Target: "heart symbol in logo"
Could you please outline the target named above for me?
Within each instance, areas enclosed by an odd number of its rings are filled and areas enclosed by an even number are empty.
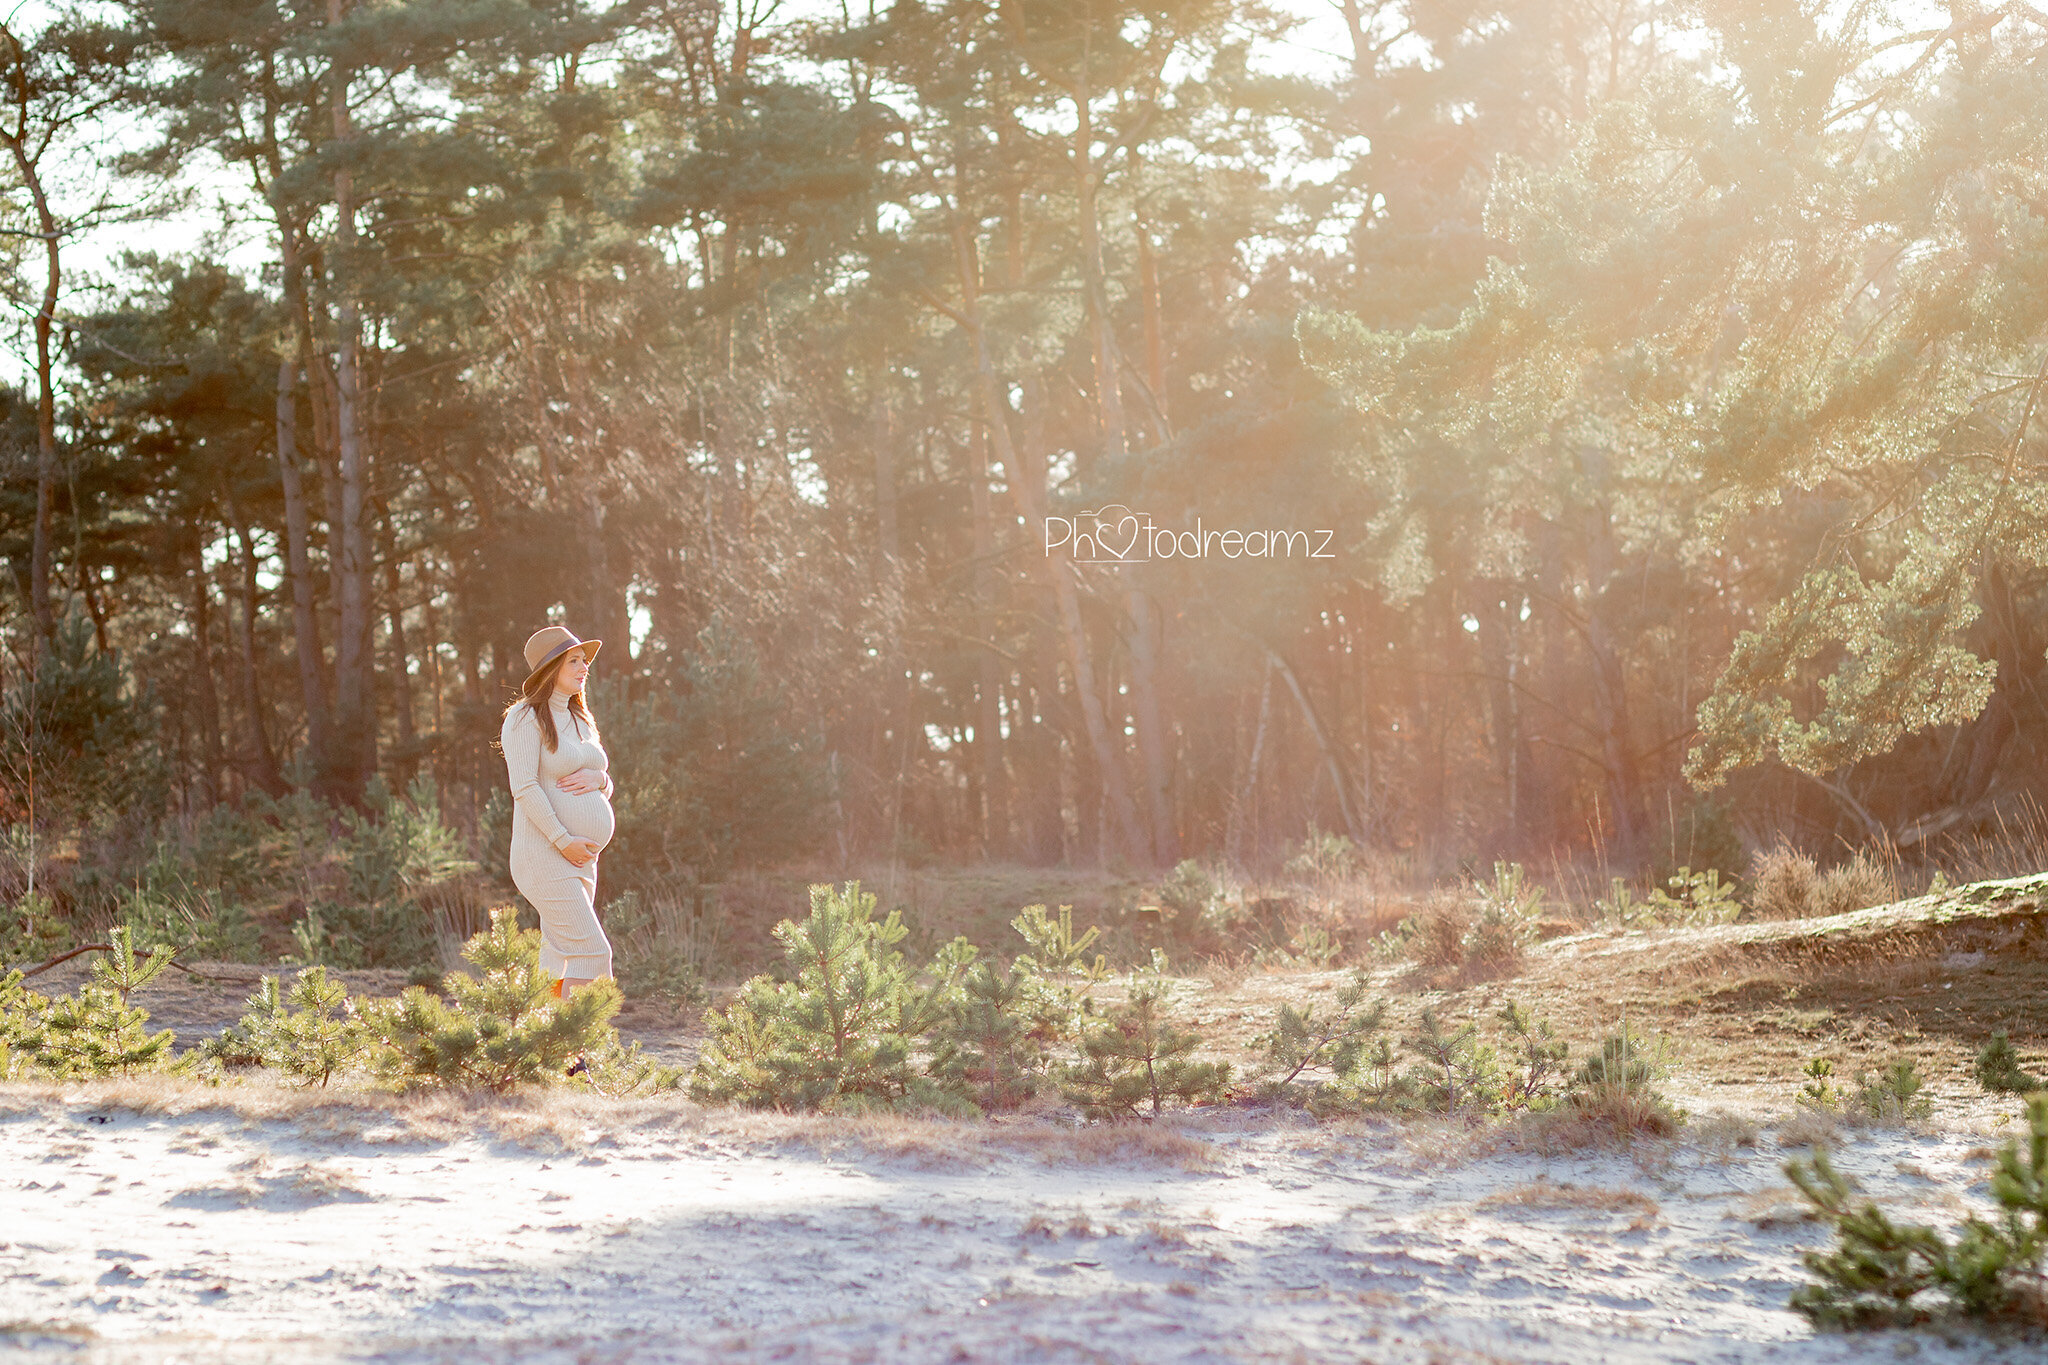
[[[1135,547],[1142,530],[1141,518],[1123,505],[1109,505],[1097,511],[1083,513],[1083,517],[1092,517],[1095,522],[1095,536],[1098,546],[1109,556],[1119,561],[1125,561]],[[1122,549],[1116,548],[1111,539],[1112,534],[1123,537]],[[1121,514],[1113,519],[1111,514]]]

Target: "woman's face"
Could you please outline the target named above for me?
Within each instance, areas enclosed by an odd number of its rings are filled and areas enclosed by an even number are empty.
[[[565,656],[556,674],[555,690],[565,695],[573,695],[583,690],[590,666],[584,650],[578,649]]]

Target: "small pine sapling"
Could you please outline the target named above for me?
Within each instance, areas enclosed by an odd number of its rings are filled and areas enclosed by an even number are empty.
[[[1035,1094],[1045,1058],[1045,1047],[1033,1033],[1028,1007],[1029,978],[1026,973],[983,961],[968,973],[953,1013],[939,1033],[931,1069],[934,1076],[971,1097],[985,1113],[1014,1110]]]
[[[115,928],[109,935],[111,950],[93,963],[92,978],[73,995],[43,1000],[21,1038],[21,1051],[29,1071],[63,1079],[176,1068],[181,1063],[173,1054],[175,1035],[169,1030],[147,1033],[148,1012],[127,1002],[132,992],[154,979],[168,964],[175,950],[162,946],[139,959],[126,928]]]
[[[1197,1061],[1190,1055],[1203,1041],[1194,1033],[1177,1029],[1163,1017],[1164,988],[1149,984],[1134,990],[1126,1004],[1108,1011],[1097,1025],[1082,1034],[1082,1061],[1068,1069],[1061,1088],[1068,1098],[1082,1105],[1090,1118],[1156,1117],[1170,1100],[1190,1105],[1218,1098],[1229,1080],[1229,1064]]]
[[[1475,1022],[1448,1031],[1433,1007],[1423,1009],[1414,1031],[1403,1040],[1404,1049],[1422,1064],[1414,1075],[1427,1107],[1451,1115],[1468,1106],[1491,1108],[1499,1096],[1499,1081],[1494,1050],[1480,1042]]]
[[[373,1040],[372,1061],[377,1072],[408,1085],[476,1087],[502,1093],[521,1083],[548,1083],[562,1078],[571,1059],[597,1049],[613,1035],[608,1023],[622,1004],[616,985],[605,979],[579,989],[565,1000],[555,999],[553,979],[539,967],[540,933],[518,930],[515,913],[504,907],[492,911],[490,927],[470,939],[461,952],[478,974],[450,973],[444,983],[454,999],[446,1001],[420,987],[408,987],[396,1001],[371,1006],[362,1013]]]
[[[1683,1121],[1683,1113],[1672,1107],[1656,1087],[1671,1068],[1662,1041],[1649,1039],[1624,1025],[1622,1033],[1604,1039],[1599,1051],[1588,1058],[1574,1075],[1568,1101],[1582,1114],[1613,1129],[1619,1135],[1643,1131],[1664,1135],[1676,1131]]]
[[[1842,1093],[1834,1081],[1835,1070],[1831,1060],[1818,1056],[1811,1059],[1801,1072],[1808,1078],[1797,1098],[1797,1103],[1817,1110],[1834,1111],[1841,1107]]]
[[[1263,1064],[1253,1078],[1258,1095],[1275,1103],[1306,1103],[1317,1087],[1301,1083],[1305,1076],[1327,1085],[1353,1072],[1384,1022],[1387,1007],[1382,1000],[1365,1001],[1370,979],[1359,970],[1335,992],[1330,1012],[1319,1014],[1313,1005],[1303,1011],[1282,1003],[1273,1030],[1258,1041],[1265,1053]]]
[[[252,1053],[263,1063],[306,1084],[325,1087],[334,1072],[349,1068],[361,1059],[369,1044],[369,1036],[341,982],[330,980],[323,966],[304,968],[288,991],[282,990],[277,977],[266,977],[233,1032],[233,1042],[209,1050],[225,1063],[232,1064],[231,1053]]]
[[[783,947],[787,980],[753,977],[725,1011],[706,1015],[712,1033],[690,1082],[693,1095],[702,1101],[787,1109],[856,1109],[905,1105],[957,1109],[958,1101],[912,1067],[913,1043],[939,1025],[953,1006],[974,951],[961,939],[943,948],[923,983],[918,982],[896,945],[908,934],[897,910],[877,921],[875,897],[850,881],[837,890],[825,883],[811,886],[811,913],[801,925],[785,919],[774,932]]]
[[[22,1046],[48,1005],[47,998],[25,987],[23,972],[12,970],[0,977],[0,1081],[20,1079],[29,1062]]]
[[[1975,1059],[1974,1074],[1980,1086],[1990,1093],[2027,1094],[2048,1089],[2048,1082],[2025,1071],[2020,1062],[2019,1055],[2004,1029],[1994,1033]]]
[[[1853,1203],[1851,1187],[1820,1151],[1809,1161],[1788,1161],[1784,1171],[1838,1235],[1834,1249],[1802,1258],[1819,1281],[1794,1292],[1789,1305],[1819,1326],[1839,1328],[1886,1327],[1923,1321],[1944,1313],[1990,1318],[2019,1314],[2037,1316],[2048,1307],[2042,1288],[2043,1259],[2048,1252],[2048,1094],[2029,1100],[2027,1147],[2009,1142],[2000,1153],[1990,1188],[2003,1216],[1995,1223],[1970,1216],[1953,1242],[1931,1226],[1895,1222],[1871,1201]]]
[[[609,1030],[596,1047],[584,1053],[586,1065],[571,1081],[608,1098],[624,1098],[677,1090],[684,1083],[685,1073],[645,1054],[637,1041],[624,1045],[614,1032]]]
[[[1063,904],[1053,916],[1042,903],[1025,907],[1010,925],[1025,940],[1025,951],[1014,958],[1013,969],[1021,981],[1021,1009],[1032,1037],[1044,1047],[1055,1047],[1075,1037],[1092,1006],[1091,988],[1109,975],[1106,957],[1099,953],[1090,958],[1087,952],[1099,939],[1100,929],[1092,926],[1078,935],[1074,930],[1072,906]]]
[[[1495,1017],[1502,1021],[1513,1041],[1510,1059],[1512,1066],[1500,1088],[1503,1107],[1543,1111],[1558,1104],[1559,1090],[1569,1059],[1569,1043],[1557,1038],[1547,1017],[1536,1017],[1515,1002],[1509,1000]]]
[[[1894,1124],[1931,1117],[1932,1098],[1924,1093],[1925,1082],[1911,1058],[1897,1058],[1880,1073],[1865,1073],[1859,1083],[1854,1106],[1858,1117],[1872,1122]]]

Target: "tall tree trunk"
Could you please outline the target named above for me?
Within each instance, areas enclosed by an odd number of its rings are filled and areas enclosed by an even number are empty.
[[[1026,525],[1027,546],[1037,552],[1045,543],[1046,470],[1043,452],[1028,440],[1021,449],[1012,440],[1004,402],[988,349],[979,306],[979,271],[974,245],[965,219],[956,213],[953,226],[956,267],[962,296],[961,319],[973,347],[983,418],[997,458],[1010,475]],[[1096,672],[1082,617],[1071,563],[1047,557],[1045,562],[1052,584],[1084,720],[1123,855],[1142,861],[1148,858],[1150,846],[1139,828],[1121,763],[1120,747],[1112,737],[1096,683]],[[1027,383],[1027,391],[1037,388],[1035,381]]]
[[[331,752],[330,718],[323,674],[324,653],[319,631],[310,558],[310,527],[298,453],[295,361],[279,360],[276,411],[277,454],[286,526],[286,571],[291,591],[296,662],[307,729],[307,743],[315,791],[326,792],[325,776]],[[290,250],[286,250],[288,273],[294,264]]]
[[[242,701],[250,721],[249,749],[237,762],[248,779],[273,798],[284,795],[290,788],[281,775],[275,751],[269,736],[270,720],[261,685],[255,645],[257,603],[259,598],[258,563],[251,530],[227,480],[223,480],[223,496],[237,538],[241,571],[239,589],[241,613],[236,632],[239,657]]]
[[[390,654],[389,669],[393,714],[397,734],[398,756],[393,776],[395,788],[402,790],[409,786],[417,767],[418,758],[408,644],[404,623],[404,585],[395,550],[395,534],[391,526],[388,509],[382,509],[381,516],[385,605]]]
[[[976,616],[975,630],[980,642],[975,748],[984,804],[984,850],[988,857],[1003,859],[1011,855],[1010,792],[1001,714],[1001,690],[1006,668],[994,642],[998,630],[995,543],[988,451],[990,437],[985,429],[976,432],[971,441],[970,501],[974,557],[973,582]]]
[[[10,32],[5,35],[13,50],[15,125],[3,135],[32,202],[39,235],[43,244],[44,282],[38,308],[33,320],[38,390],[36,499],[31,541],[31,616],[41,637],[47,641],[55,632],[55,612],[51,596],[54,496],[59,476],[52,350],[54,316],[61,290],[60,232],[40,175],[39,153],[31,154],[29,120],[30,87],[25,54]]]
[[[1614,842],[1626,860],[1639,855],[1643,834],[1639,783],[1635,767],[1624,667],[1605,616],[1609,591],[1614,590],[1617,571],[1611,516],[1606,508],[1597,506],[1587,515],[1588,595],[1585,636],[1592,668],[1592,698],[1611,808]]]
[[[351,173],[344,162],[333,175],[337,219],[336,258],[332,263],[337,308],[336,425],[339,498],[338,553],[340,567],[335,676],[336,731],[345,765],[342,774],[347,800],[358,801],[376,765],[370,576],[371,566],[365,512],[368,475],[362,432],[360,381],[361,327],[351,257],[356,245],[355,205]],[[334,142],[344,157],[352,135],[347,101],[352,72],[338,66],[330,77]],[[343,0],[328,0],[329,25],[339,27],[343,13]]]
[[[1156,608],[1143,588],[1134,584],[1126,591],[1126,603],[1132,620],[1130,688],[1137,738],[1146,779],[1145,792],[1150,824],[1152,857],[1157,864],[1166,865],[1179,861],[1180,847],[1174,820],[1171,786],[1172,764],[1168,732],[1159,707],[1157,681],[1161,626]]]
[[[209,808],[221,800],[219,780],[223,763],[220,713],[211,645],[211,606],[210,589],[201,552],[195,543],[190,577],[190,614],[193,637],[193,693],[199,737],[200,787],[202,803]]]
[[[1126,437],[1121,391],[1117,371],[1117,351],[1110,319],[1101,236],[1096,203],[1096,173],[1092,155],[1093,132],[1091,90],[1088,81],[1086,36],[1078,85],[1071,93],[1077,116],[1071,159],[1074,174],[1084,302],[1092,346],[1097,404],[1099,454],[1112,459],[1125,453]]]

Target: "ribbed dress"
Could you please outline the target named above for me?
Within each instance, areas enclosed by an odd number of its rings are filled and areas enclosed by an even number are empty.
[[[541,967],[556,978],[608,978],[612,972],[612,950],[594,911],[598,858],[578,868],[559,851],[574,837],[591,838],[601,849],[614,834],[614,815],[609,798],[614,786],[607,772],[604,791],[573,795],[556,785],[557,779],[584,768],[606,771],[609,761],[592,728],[570,712],[567,697],[556,691],[550,707],[559,743],[549,752],[530,705],[515,705],[507,714],[500,732],[515,808],[509,866],[516,887],[538,913],[543,937]]]

